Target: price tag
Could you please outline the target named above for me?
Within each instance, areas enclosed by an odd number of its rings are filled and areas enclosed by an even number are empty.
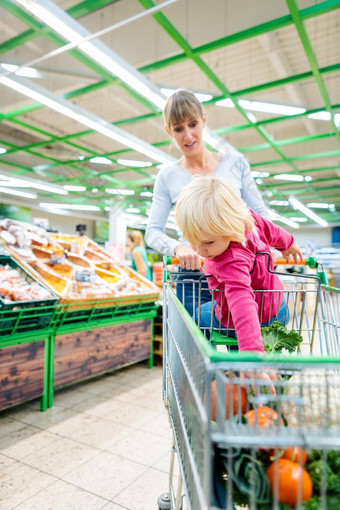
[[[49,264],[52,266],[56,264],[64,264],[66,261],[65,256],[64,256],[60,254],[52,254],[50,255]]]
[[[96,274],[95,272],[87,271],[76,271],[75,274],[75,279],[76,281],[85,282],[95,282],[96,278]]]

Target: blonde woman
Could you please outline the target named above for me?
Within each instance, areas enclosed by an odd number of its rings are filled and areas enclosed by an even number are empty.
[[[165,234],[165,228],[171,209],[175,206],[181,190],[198,175],[212,175],[226,179],[238,195],[242,197],[251,208],[266,218],[270,216],[257,188],[250,171],[249,165],[245,157],[226,142],[223,147],[224,153],[208,151],[203,139],[203,131],[207,121],[206,114],[194,93],[188,90],[180,89],[167,99],[163,114],[166,132],[174,141],[183,155],[178,161],[160,169],[155,182],[153,200],[145,236],[146,241],[149,246],[158,252],[170,256],[176,256],[179,260],[182,272],[178,280],[200,278],[200,257],[185,241],[171,238]],[[193,289],[193,283],[183,284],[178,283],[177,295],[191,315],[197,303],[197,291],[198,285]],[[200,295],[203,300],[211,300],[210,292]],[[191,274],[185,274],[188,270]]]
[[[148,264],[148,260],[147,255],[144,244],[143,236],[141,232],[137,230],[128,231],[127,238],[127,243],[131,250],[132,258],[132,268],[148,279],[152,281],[151,270]]]
[[[184,236],[189,242],[195,253],[204,258],[204,273],[213,277],[207,277],[209,288],[221,290],[215,294],[214,321],[213,328],[224,327],[235,329],[239,350],[264,352],[261,333],[261,325],[267,325],[274,320],[279,320],[285,324],[288,320],[288,312],[286,303],[281,292],[265,293],[254,296],[254,290],[283,290],[283,285],[278,276],[268,271],[268,257],[257,252],[270,252],[270,247],[277,248],[287,260],[292,256],[296,262],[303,257],[291,234],[248,208],[244,202],[230,187],[224,180],[212,177],[198,177],[190,182],[180,193],[175,211],[176,221]],[[212,309],[211,303],[206,303],[201,306],[200,326],[210,328]]]

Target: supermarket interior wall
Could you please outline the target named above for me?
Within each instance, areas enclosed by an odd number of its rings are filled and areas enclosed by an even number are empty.
[[[305,228],[306,229],[300,228],[295,230],[289,229],[301,249],[304,249],[308,251],[308,245],[311,240],[316,248],[331,247],[332,245],[332,228],[323,228],[321,227],[317,229]]]
[[[86,230],[85,234],[89,237],[93,239],[95,226],[95,221],[87,218],[84,218],[80,212],[78,216],[72,216],[68,211],[66,215],[47,213],[37,209],[36,210],[32,208],[32,218],[45,218],[49,220],[50,226],[56,228],[60,232],[66,234],[70,234],[74,235],[77,234],[76,229],[77,224],[81,223],[86,225]]]

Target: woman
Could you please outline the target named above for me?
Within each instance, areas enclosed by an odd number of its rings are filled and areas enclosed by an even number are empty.
[[[152,281],[151,270],[148,264],[147,254],[144,245],[143,237],[141,232],[136,230],[128,231],[128,238],[127,236],[128,245],[131,249],[132,259],[132,268],[142,275]]]
[[[253,180],[247,160],[232,147],[227,146],[224,154],[210,151],[205,146],[203,138],[203,130],[206,124],[206,115],[201,104],[193,93],[187,90],[177,90],[167,101],[163,113],[166,131],[175,142],[182,153],[182,157],[175,163],[161,168],[156,178],[152,205],[145,237],[146,241],[150,247],[161,253],[178,258],[182,272],[199,270],[201,266],[201,260],[198,254],[182,240],[178,241],[169,237],[165,233],[165,228],[171,209],[175,206],[181,190],[196,176],[203,176],[212,175],[225,179],[238,195],[242,197],[249,207],[265,217],[269,218],[269,213]],[[198,287],[188,284],[176,287],[178,295],[191,316],[198,303]],[[201,292],[202,301],[211,300],[211,295],[207,292]],[[200,273],[190,274],[190,280],[194,277],[199,279]],[[189,278],[184,273],[180,278]]]

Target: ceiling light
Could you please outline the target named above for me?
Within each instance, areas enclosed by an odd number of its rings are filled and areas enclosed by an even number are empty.
[[[105,191],[110,194],[123,195],[134,195],[135,193],[135,191],[130,189],[121,189],[107,188]]]
[[[13,178],[11,175],[1,174],[0,179],[2,179],[13,183],[13,186],[23,187],[29,187],[59,194],[66,195],[69,193],[61,187],[53,184],[45,183],[42,181],[27,178],[23,179],[19,178]]]
[[[331,120],[331,116],[330,112],[326,111],[320,111],[308,115],[308,119],[309,118],[317,120],[329,121]],[[335,114],[334,117],[335,124],[338,125],[340,124],[340,112],[339,114]]]
[[[144,191],[140,193],[140,196],[145,197],[152,197],[153,195],[154,194],[150,191]]]
[[[31,78],[42,78],[42,74],[35,69],[30,67],[23,67],[19,68],[19,67],[20,66],[11,64],[1,63],[0,66],[11,73],[14,73],[20,76]]]
[[[127,212],[130,213],[139,213],[142,211],[139,209],[134,207],[130,207],[124,210]]]
[[[234,108],[235,106],[234,102],[229,98],[225,98],[227,99],[220,100],[215,103],[217,106],[221,106],[225,107]]]
[[[291,220],[280,215],[274,211],[270,209],[269,208],[270,218],[273,221],[279,221],[293,228],[297,229],[299,228],[299,224]]]
[[[290,217],[290,220],[298,223],[303,223],[308,221],[307,218],[303,217]]]
[[[288,206],[290,205],[289,201],[279,200],[273,200],[269,202],[270,205],[279,206]]]
[[[321,203],[321,202],[319,203],[309,203],[308,202],[307,207],[313,208],[330,209],[334,207],[334,204]]]
[[[198,92],[194,92],[194,94],[199,101],[202,102],[208,101],[212,99],[214,97],[210,94]],[[175,93],[177,89],[165,88],[160,88],[160,90],[166,97],[170,97],[171,96]]]
[[[305,214],[307,216],[317,223],[322,226],[328,226],[328,223],[313,212],[306,206],[293,197],[289,197],[289,201],[293,207],[299,210]]]
[[[290,181],[303,182],[305,177],[294,174],[276,174],[278,175],[273,175],[273,178],[279,180],[285,180]]]
[[[124,159],[117,159],[117,163],[121,165],[135,167],[149,167],[153,165],[153,163],[148,161],[143,161]]]
[[[255,101],[250,101],[241,99],[238,103],[241,107],[247,110],[283,115],[290,116],[300,114],[305,112],[306,110],[305,108],[288,105],[279,104],[267,102]]]
[[[0,154],[5,154],[7,151],[8,150],[2,147],[0,147]]]
[[[94,157],[89,159],[89,160],[91,163],[104,164],[112,164],[112,161],[109,159],[105,157],[103,157],[97,156],[99,157]]]
[[[252,171],[251,174],[254,178],[265,178],[270,176],[270,173],[268,172],[262,172],[256,171]]]
[[[304,179],[306,182],[311,182],[313,178],[311,177],[313,176],[305,176]]]
[[[64,185],[63,188],[68,191],[72,191],[79,192],[86,191],[86,187],[84,186],[68,185]]]
[[[98,193],[99,189],[97,188],[92,188],[91,191],[93,193]]]
[[[96,211],[100,210],[100,207],[92,205],[69,204],[52,203],[39,203],[39,206],[43,208],[54,209],[68,209],[73,210],[92,211]]]
[[[3,193],[18,196],[31,199],[35,199],[37,198],[37,194],[35,193],[31,193],[15,190],[8,189],[6,188],[0,187],[0,193]]]
[[[54,110],[91,129],[100,133],[153,159],[158,162],[167,164],[172,163],[176,160],[167,155],[159,149],[127,132],[126,132],[91,113],[35,84],[33,84],[24,78],[20,78],[14,75],[10,77],[0,75],[0,82],[9,87]]]

